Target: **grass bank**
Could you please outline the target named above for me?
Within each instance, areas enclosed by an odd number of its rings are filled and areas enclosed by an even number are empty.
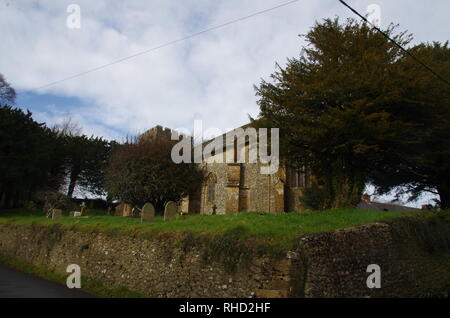
[[[223,235],[239,227],[241,235],[261,240],[268,244],[281,245],[288,248],[293,244],[293,239],[303,234],[331,231],[375,222],[388,221],[395,218],[417,214],[417,212],[400,212],[370,211],[351,209],[335,209],[324,211],[316,211],[297,213],[270,214],[251,212],[244,212],[235,214],[219,215],[195,215],[179,216],[174,220],[165,222],[162,217],[156,217],[155,222],[142,223],[137,218],[93,215],[81,218],[74,218],[66,217],[54,220],[45,218],[40,212],[33,212],[21,210],[6,211],[0,212],[0,223],[7,223],[17,225],[38,225],[51,226],[58,225],[64,228],[81,231],[102,232],[112,235],[128,235],[144,237],[151,237],[166,233],[190,233],[196,235]]]
[[[251,212],[225,215],[196,215],[180,216],[166,223],[160,216],[152,223],[141,223],[139,219],[125,217],[103,216],[98,212],[88,217],[80,218],[67,217],[54,220],[45,218],[42,213],[19,210],[0,212],[0,225],[7,224],[13,226],[39,226],[49,233],[58,233],[65,229],[90,232],[101,232],[113,236],[153,237],[158,236],[179,236],[180,240],[174,240],[186,254],[192,247],[202,246],[202,258],[207,265],[211,259],[222,262],[227,271],[233,272],[237,265],[245,265],[252,258],[252,252],[258,252],[261,246],[261,254],[284,252],[294,246],[297,237],[303,234],[325,232],[377,222],[389,222],[395,241],[401,245],[405,242],[416,242],[419,248],[430,253],[446,251],[450,248],[448,229],[450,212],[403,212],[365,211],[353,209],[338,209],[334,210],[306,212],[302,213],[267,214]],[[96,295],[107,297],[138,297],[143,295],[122,287],[107,287],[96,281],[83,281],[83,289]],[[0,262],[47,279],[64,283],[66,277],[36,266],[0,257]],[[441,297],[448,294],[448,284],[424,291],[421,297]],[[170,247],[167,251],[169,259],[173,256]],[[205,240],[205,235],[212,239]]]

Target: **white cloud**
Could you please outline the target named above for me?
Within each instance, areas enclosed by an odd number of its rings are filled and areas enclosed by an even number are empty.
[[[117,130],[133,133],[141,132],[157,124],[170,127],[192,127],[194,116],[203,118],[205,127],[228,128],[246,124],[248,112],[255,117],[258,112],[253,86],[273,72],[275,61],[284,64],[287,57],[298,56],[302,43],[297,34],[305,34],[316,20],[337,15],[345,17],[352,14],[335,0],[311,1],[303,0],[286,7],[278,9],[200,36],[53,86],[41,91],[61,96],[77,97],[83,100],[83,106],[69,111],[80,121],[87,133],[105,134],[109,138],[117,138]],[[67,6],[74,1],[47,1],[0,1],[0,29],[2,33],[0,44],[0,70],[17,89],[31,89],[98,66],[227,21],[280,4],[283,0],[192,0],[124,1],[88,0],[76,1],[81,7],[81,29],[66,28]],[[377,1],[381,7],[383,24],[393,20],[402,23],[401,27],[419,34],[419,40],[445,40],[450,31],[445,14],[450,6],[445,0],[433,2],[433,9],[423,1],[384,1]],[[60,115],[57,111],[49,109],[47,114],[38,114],[50,121],[57,121]],[[371,1],[349,2],[363,12]],[[432,21],[423,18],[432,14]]]
[[[297,36],[307,32],[317,20],[336,16],[355,17],[336,0],[309,1],[302,0],[289,6],[281,8],[200,36],[53,86],[41,91],[59,96],[80,98],[83,102],[79,108],[66,109],[60,105],[34,110],[32,103],[28,105],[38,119],[53,124],[70,115],[83,126],[85,133],[120,139],[122,132],[139,133],[158,124],[174,128],[185,127],[191,130],[194,118],[204,120],[204,129],[216,127],[222,130],[247,123],[247,113],[255,116],[258,112],[253,86],[273,72],[275,61],[283,65],[288,57],[297,56],[303,43]],[[28,90],[107,63],[231,20],[280,4],[283,0],[141,0],[132,1],[90,0],[69,0],[16,1],[0,0],[0,70],[17,90]],[[434,0],[432,7],[428,1],[382,0],[376,2],[381,8],[381,19],[384,26],[391,22],[400,23],[400,30],[407,29],[414,34],[417,41],[448,40],[450,29],[447,19],[450,3],[445,0]],[[67,6],[74,2],[81,7],[81,29],[66,28]],[[374,1],[347,1],[364,14],[366,7]]]

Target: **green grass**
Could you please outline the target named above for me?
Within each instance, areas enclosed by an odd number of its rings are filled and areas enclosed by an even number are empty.
[[[432,212],[401,212],[369,211],[350,209],[337,209],[325,211],[316,211],[297,213],[269,214],[251,212],[223,215],[197,215],[179,216],[174,220],[166,222],[159,216],[154,222],[142,223],[137,218],[107,216],[98,211],[85,218],[71,218],[67,217],[55,220],[45,218],[41,212],[20,210],[0,211],[0,224],[10,224],[14,226],[43,226],[56,233],[63,229],[91,232],[102,232],[112,236],[125,235],[149,238],[160,236],[178,236],[179,240],[172,240],[178,242],[185,253],[201,244],[204,252],[202,256],[207,264],[212,259],[222,262],[226,271],[233,272],[238,264],[245,265],[250,258],[252,252],[271,253],[275,256],[293,247],[298,236],[304,234],[332,231],[376,222],[390,222],[393,226],[393,230],[399,241],[415,239],[420,246],[428,249],[429,245],[448,246],[448,229],[443,227],[446,222],[436,222],[441,216],[448,220],[449,211],[436,213]],[[83,290],[105,297],[141,297],[141,294],[122,287],[107,287],[96,281],[84,281]],[[5,258],[0,255],[0,262],[47,279],[64,283],[66,276],[62,275],[28,264]],[[424,291],[424,297],[449,291],[447,285],[440,289]],[[424,216],[414,218],[404,217],[413,215]],[[170,258],[171,249],[166,249]],[[204,235],[211,239],[204,240]],[[422,226],[422,220],[427,224]],[[440,233],[437,238],[433,237]]]
[[[187,232],[199,235],[222,235],[237,228],[243,229],[246,236],[257,238],[267,243],[281,244],[285,246],[292,244],[294,238],[302,234],[322,232],[345,228],[381,221],[386,221],[394,218],[416,214],[418,212],[400,212],[368,211],[352,209],[337,209],[333,210],[296,213],[270,214],[251,212],[222,215],[194,215],[180,216],[174,220],[165,222],[162,217],[156,217],[154,222],[142,223],[136,218],[95,215],[84,218],[65,218],[54,220],[45,218],[40,212],[33,212],[20,210],[0,212],[0,223],[8,223],[18,225],[29,225],[36,224],[48,226],[59,224],[64,228],[82,231],[105,232],[111,235],[132,235],[148,237],[166,233],[183,233]]]

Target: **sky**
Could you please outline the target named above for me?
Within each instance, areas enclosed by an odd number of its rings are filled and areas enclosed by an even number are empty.
[[[34,89],[48,84],[212,27],[285,3],[290,0],[137,0],[133,1],[105,0],[39,0],[0,0],[0,71],[18,92],[17,106],[32,111],[36,120],[52,125],[70,117],[82,127],[85,134],[120,140],[159,125],[176,129],[181,128],[192,130],[194,119],[202,119],[204,129],[217,128],[223,131],[246,124],[249,116],[258,116],[257,98],[253,86],[273,73],[276,63],[284,66],[288,58],[297,57],[305,43],[299,35],[307,33],[316,21],[337,16],[344,18],[356,16],[336,0],[303,0],[150,52],[101,69],[39,90]],[[381,27],[387,27],[391,22],[399,24],[399,30],[407,30],[415,36],[413,43],[448,40],[450,32],[448,17],[450,2],[446,0],[409,0],[381,1],[348,0],[349,4],[365,15],[370,3],[380,6]],[[67,10],[71,3],[80,7],[80,28],[68,28],[67,20],[73,15]]]

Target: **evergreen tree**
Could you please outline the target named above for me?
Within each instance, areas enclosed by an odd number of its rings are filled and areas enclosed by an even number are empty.
[[[65,143],[66,161],[69,183],[67,195],[71,198],[77,184],[82,189],[100,195],[104,193],[103,187],[105,170],[108,163],[110,152],[110,143],[102,138],[83,135],[79,136],[73,135],[67,135],[64,137]]]
[[[324,207],[329,208],[354,206],[359,202],[370,171],[388,163],[399,146],[404,147],[419,144],[419,140],[414,136],[415,120],[423,110],[417,105],[406,102],[404,85],[410,80],[404,77],[398,62],[404,55],[398,47],[367,25],[351,19],[342,24],[336,19],[328,19],[316,24],[305,37],[307,43],[299,58],[289,59],[286,68],[277,67],[277,71],[271,76],[272,82],[263,81],[256,89],[259,100],[260,112],[259,125],[280,127],[282,154],[289,160],[289,164],[300,167],[307,166],[311,168],[325,194]],[[396,33],[393,25],[384,31],[402,45],[407,45],[411,38],[404,33]]]
[[[414,133],[406,137],[412,144],[402,143],[404,146],[399,145],[391,159],[372,171],[370,178],[373,184],[377,186],[378,193],[383,194],[394,190],[398,195],[407,194],[412,201],[425,192],[432,193],[439,196],[439,204],[442,209],[450,209],[450,88],[422,66],[407,56],[398,61],[403,76],[408,83],[404,88],[405,102],[411,111],[406,111],[401,115],[405,118],[415,116],[409,120],[416,122]],[[431,44],[421,44],[412,48],[411,52],[422,61],[445,78],[450,78],[450,48],[447,44],[433,43]]]
[[[30,200],[35,192],[42,189],[56,189],[60,186],[61,178],[61,168],[63,163],[61,159],[62,145],[58,136],[43,124],[35,122],[32,118],[31,112],[27,111],[26,113],[19,109],[6,105],[0,105],[0,207],[15,207],[25,201]]]

